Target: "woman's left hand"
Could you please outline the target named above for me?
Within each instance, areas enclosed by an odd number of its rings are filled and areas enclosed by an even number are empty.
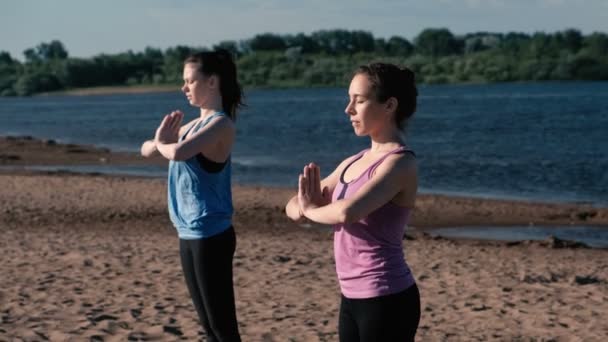
[[[179,136],[179,131],[183,117],[183,113],[179,111],[175,111],[165,116],[156,131],[155,140],[164,143],[174,143],[178,141]]]

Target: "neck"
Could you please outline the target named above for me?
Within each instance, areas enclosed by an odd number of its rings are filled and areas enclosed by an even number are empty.
[[[216,97],[203,107],[200,107],[200,117],[203,119],[217,112],[219,112],[223,111],[222,100],[220,96]]]
[[[371,140],[371,152],[384,152],[392,150],[404,145],[405,145],[405,141],[403,133],[399,129],[395,128],[384,132],[370,136]]]

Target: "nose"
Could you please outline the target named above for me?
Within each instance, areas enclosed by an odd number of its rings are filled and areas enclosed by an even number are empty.
[[[354,111],[353,101],[352,103],[352,101],[348,103],[345,109],[345,113],[350,116],[352,116],[356,114]]]
[[[187,91],[187,86],[185,85],[184,84],[181,88],[182,92],[186,93]]]

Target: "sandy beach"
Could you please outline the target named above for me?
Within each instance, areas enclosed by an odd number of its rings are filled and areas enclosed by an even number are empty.
[[[164,164],[160,159],[146,160],[131,154],[33,139],[0,138],[0,201],[0,223],[2,259],[0,266],[0,341],[150,341],[204,340],[181,273],[176,234],[169,221],[166,206],[166,183],[164,179],[57,172],[28,171],[20,168],[34,165],[115,164],[125,165]],[[405,255],[421,289],[422,315],[417,341],[604,341],[608,335],[608,250],[572,246],[553,240],[519,243],[442,239],[425,234],[427,228],[453,226],[520,225],[608,225],[608,209],[582,204],[536,203],[431,195],[420,195],[411,226],[416,228],[404,238]],[[244,341],[337,341],[337,319],[339,290],[334,269],[331,228],[288,221],[282,210],[293,189],[235,185],[234,194],[237,250],[234,262],[236,299],[240,330]]]

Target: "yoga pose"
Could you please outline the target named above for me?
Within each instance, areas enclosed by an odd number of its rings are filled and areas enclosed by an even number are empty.
[[[192,106],[200,107],[200,117],[182,126],[183,112],[175,111],[165,116],[157,130],[154,139],[143,143],[140,154],[147,157],[159,153],[169,160],[168,183],[168,207],[171,220],[178,232],[181,262],[187,286],[201,323],[207,335],[207,341],[240,341],[235,309],[232,264],[236,243],[235,233],[232,224],[231,162],[230,157],[235,138],[235,127],[236,111],[242,104],[242,91],[237,79],[236,67],[229,53],[221,51],[196,53],[185,60],[183,72],[184,84],[182,90]]]
[[[339,318],[339,340],[344,342],[363,341],[413,341],[420,318],[420,297],[414,278],[404,258],[402,243],[404,232],[414,205],[417,189],[417,171],[414,153],[406,146],[402,129],[415,111],[417,94],[413,71],[390,64],[376,63],[357,68],[349,88],[349,102],[345,110],[357,136],[369,136],[371,141],[370,147],[346,159],[325,179],[320,180],[320,168],[313,163],[306,165],[299,177],[298,194],[289,201],[286,207],[286,213],[293,221],[305,217],[315,222],[334,225],[334,248],[336,268],[342,294]]]

